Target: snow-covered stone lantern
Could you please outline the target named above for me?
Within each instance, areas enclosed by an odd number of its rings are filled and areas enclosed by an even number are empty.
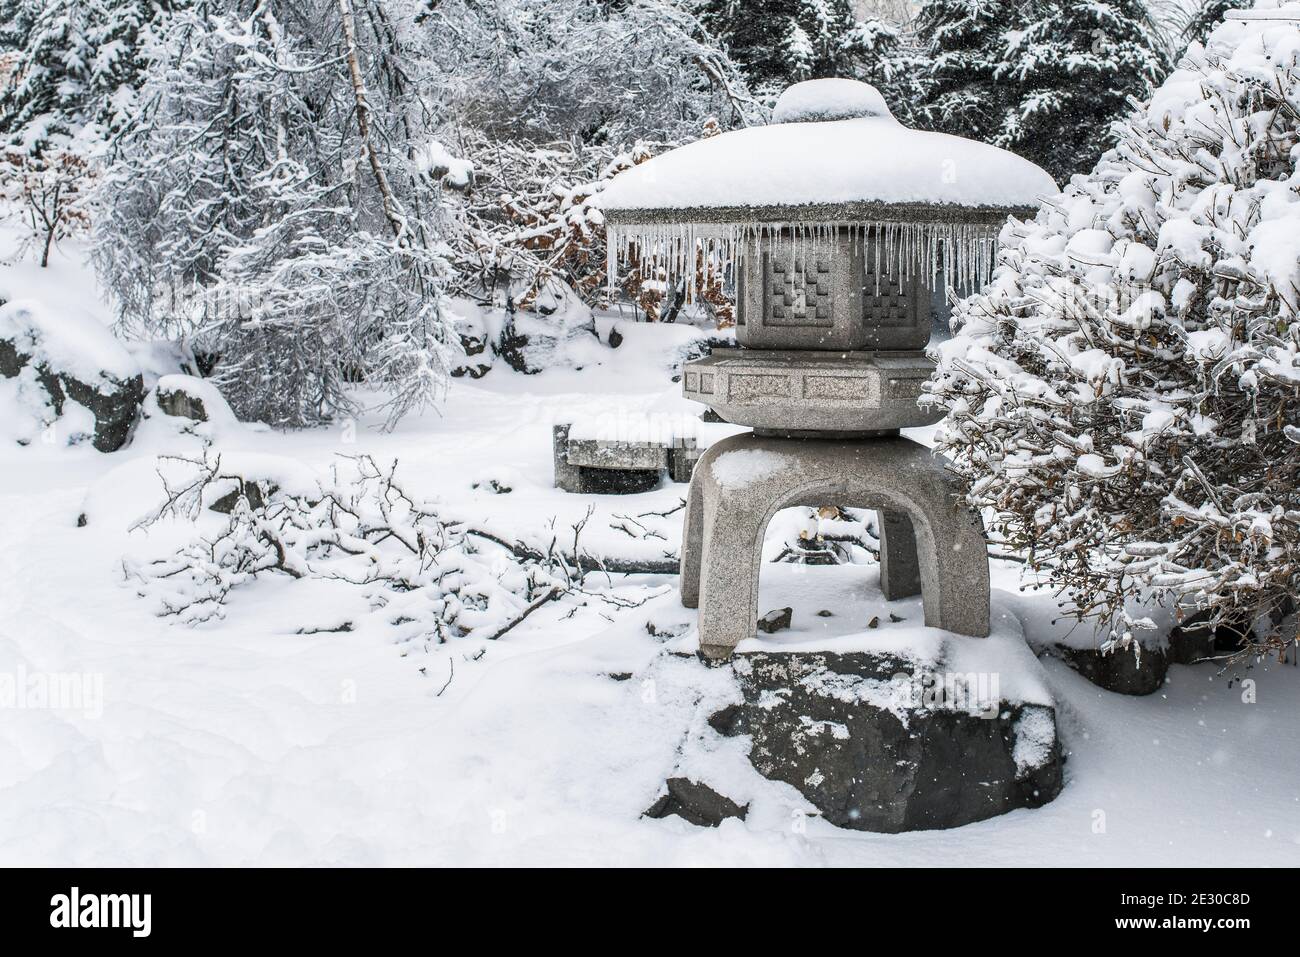
[[[779,98],[770,125],[733,131],[668,152],[620,175],[600,197],[609,230],[611,269],[633,257],[692,287],[701,256],[735,268],[738,350],[721,350],[684,368],[683,393],[752,431],[715,444],[695,469],[687,515],[682,574],[683,601],[701,607],[701,647],[708,656],[727,657],[737,642],[753,634],[757,599],[757,554],[768,518],[780,507],[833,501],[876,506],[881,510],[882,580],[888,599],[923,593],[927,623],[977,637],[988,633],[988,577],[980,519],[959,509],[941,462],[922,446],[898,436],[898,429],[932,424],[939,415],[916,404],[934,365],[926,356],[936,287],[969,288],[989,275],[998,231],[1010,215],[1027,216],[1057,188],[1047,172],[1010,152],[959,137],[907,129],[894,118],[875,87],[842,78],[796,83]]]
[[[877,508],[882,590],[888,601],[921,594],[925,624],[961,636],[990,636],[989,572],[983,527],[936,455],[898,432],[939,418],[917,402],[934,365],[925,354],[937,291],[973,288],[990,273],[997,234],[1010,215],[1028,217],[1056,185],[1044,170],[1008,152],[963,138],[911,130],[897,122],[874,87],[851,80],[817,80],[793,85],[777,101],[773,124],[719,135],[664,154],[618,176],[600,196],[609,234],[611,282],[620,261],[638,260],[645,275],[660,270],[690,293],[701,267],[733,270],[738,308],[736,349],[722,349],[683,368],[683,392],[734,424],[753,429],[710,445],[692,473],[683,538],[680,582],[683,605],[699,608],[699,649],[707,659],[729,659],[739,643],[755,637],[761,545],[767,523],[781,507],[832,503]],[[725,722],[751,735],[751,760],[764,775],[793,784],[834,823],[874,830],[948,827],[1052,799],[1061,782],[1050,696],[994,692],[983,716],[948,713],[944,702],[870,704],[909,661],[903,688],[929,686],[958,659],[1024,688],[1038,664],[1021,639],[1003,634],[982,641],[926,635],[902,657],[855,646],[840,653],[804,653],[795,645],[755,643],[732,665],[746,702]],[[980,780],[979,793],[952,783]],[[833,725],[839,732],[818,736],[816,729]],[[845,695],[833,689],[878,689]]]

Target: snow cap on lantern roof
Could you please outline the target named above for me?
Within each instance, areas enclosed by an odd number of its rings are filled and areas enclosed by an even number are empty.
[[[595,199],[611,226],[690,224],[908,222],[1001,225],[1007,215],[1031,216],[1042,198],[1059,192],[1051,176],[1032,162],[1000,148],[952,135],[908,129],[893,117],[880,93],[869,84],[847,79],[819,79],[793,84],[778,98],[772,124],[730,131],[671,150],[619,174]]]
[[[787,88],[776,101],[772,117],[774,123],[816,122],[871,117],[894,118],[884,98],[874,86],[857,80],[829,78],[798,82]]]

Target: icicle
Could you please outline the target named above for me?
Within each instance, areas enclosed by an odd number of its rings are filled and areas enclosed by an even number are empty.
[[[872,254],[874,258],[874,282],[875,286],[874,295],[878,297],[880,294],[880,281],[882,265],[881,251],[884,247],[885,241],[878,226],[872,231],[870,240]]]
[[[907,282],[916,272],[935,286],[942,274],[945,284],[964,292],[987,283],[996,262],[998,226],[966,223],[942,224],[892,221],[854,222],[753,222],[737,224],[612,224],[607,227],[606,281],[611,295],[617,290],[619,264],[632,264],[668,293],[678,282],[684,283],[687,302],[696,302],[702,293],[701,276],[723,281],[734,273],[739,258],[751,255],[773,257],[782,246],[792,275],[796,268],[814,268],[818,258],[833,258],[841,241],[856,255],[863,255],[863,268],[874,274],[875,294],[880,295],[882,278]]]

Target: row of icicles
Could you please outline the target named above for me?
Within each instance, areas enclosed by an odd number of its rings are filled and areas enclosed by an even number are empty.
[[[607,228],[607,277],[611,295],[616,288],[619,264],[636,266],[642,275],[663,278],[670,288],[684,279],[687,303],[697,299],[697,274],[721,275],[743,255],[780,250],[794,264],[822,254],[835,255],[846,235],[854,253],[867,248],[863,272],[878,285],[882,277],[908,279],[915,269],[932,282],[942,273],[948,286],[960,290],[974,290],[989,280],[995,260],[1000,225],[899,222],[794,223],[765,222],[748,224],[609,224]]]

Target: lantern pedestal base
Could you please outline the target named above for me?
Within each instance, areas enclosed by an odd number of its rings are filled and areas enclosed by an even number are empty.
[[[940,459],[924,446],[902,437],[833,442],[765,437],[746,432],[715,443],[702,456],[693,473],[689,491],[681,561],[682,604],[698,608],[701,652],[712,659],[728,658],[738,643],[755,635],[762,536],[772,516],[783,507],[836,504],[880,510],[882,586],[890,599],[921,592],[926,625],[981,639],[989,634],[989,577],[985,538],[980,517],[965,505],[960,490]]]

